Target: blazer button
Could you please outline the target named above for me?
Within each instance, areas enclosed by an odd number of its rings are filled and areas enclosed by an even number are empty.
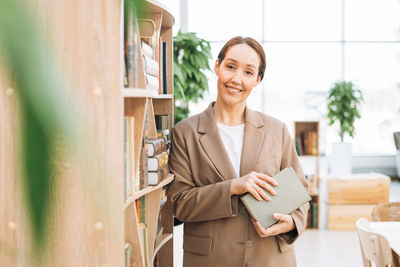
[[[246,244],[249,249],[253,244],[252,240],[247,240],[247,243]]]

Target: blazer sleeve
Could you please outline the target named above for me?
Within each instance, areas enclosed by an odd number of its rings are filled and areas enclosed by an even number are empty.
[[[295,149],[292,139],[286,125],[283,126],[282,153],[281,169],[292,166],[295,171],[306,189],[309,193],[309,185],[303,173],[296,150]],[[305,229],[306,225],[306,221],[309,207],[309,203],[308,202],[303,205],[294,211],[290,214],[294,221],[295,225],[295,229],[287,233],[278,235],[278,241],[281,247],[287,244],[292,244],[299,236]]]
[[[175,217],[184,222],[196,222],[212,220],[236,216],[238,213],[238,196],[230,196],[230,188],[232,180],[228,180],[204,186],[197,187],[193,181],[190,166],[190,160],[188,156],[188,151],[184,137],[182,135],[176,127],[171,129],[171,148],[169,160],[169,166],[171,171],[175,176],[174,181],[169,185],[168,192],[168,197],[172,204]]]

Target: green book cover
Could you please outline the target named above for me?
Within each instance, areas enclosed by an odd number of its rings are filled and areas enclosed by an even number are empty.
[[[277,222],[272,216],[273,213],[289,214],[290,213],[307,202],[311,200],[311,198],[292,167],[290,167],[283,170],[275,176],[273,178],[277,181],[279,185],[272,188],[276,191],[276,195],[271,195],[270,193],[263,189],[271,199],[271,201],[264,200],[260,201],[257,200],[249,193],[241,197],[241,199],[252,217],[266,228]]]

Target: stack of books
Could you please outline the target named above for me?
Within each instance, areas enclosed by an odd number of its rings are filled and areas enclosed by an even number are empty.
[[[168,153],[167,149],[168,149],[166,141],[163,137],[158,139],[147,140],[146,147],[147,145],[146,151],[147,149],[148,161],[147,167],[148,169],[148,185],[156,185],[167,177],[168,173]]]

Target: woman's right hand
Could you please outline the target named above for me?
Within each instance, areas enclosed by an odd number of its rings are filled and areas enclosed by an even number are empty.
[[[267,175],[253,171],[250,173],[239,178],[233,179],[231,185],[230,191],[231,195],[241,195],[248,192],[254,196],[257,200],[261,201],[263,197],[266,201],[270,201],[269,196],[260,188],[264,189],[274,196],[276,194],[275,190],[270,185],[277,186],[278,184],[274,179]]]

